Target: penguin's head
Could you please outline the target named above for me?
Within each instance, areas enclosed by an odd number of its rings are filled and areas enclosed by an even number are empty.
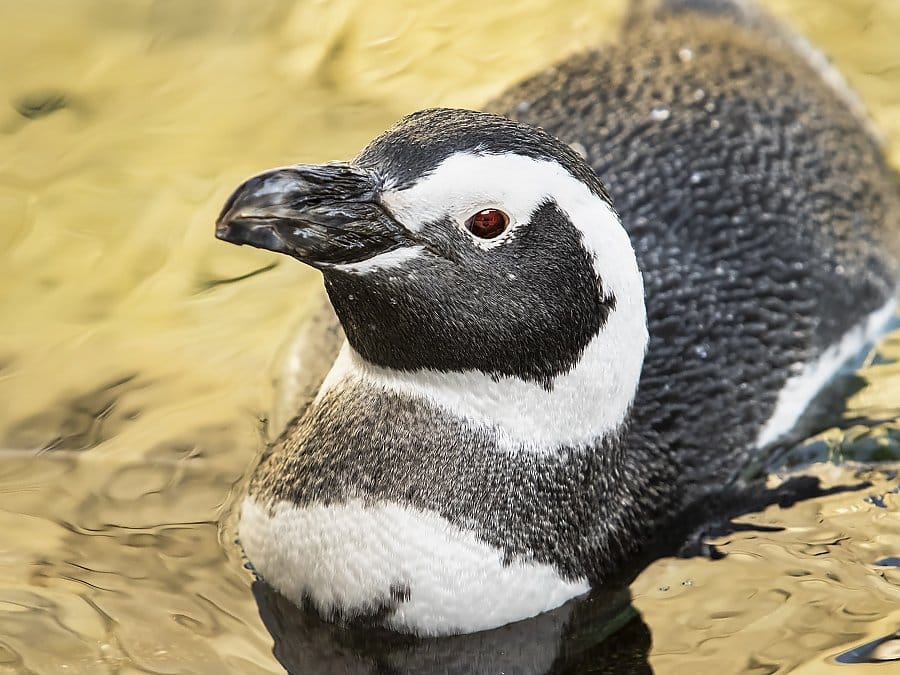
[[[627,404],[633,395],[646,342],[642,284],[632,247],[600,179],[577,153],[542,130],[490,114],[465,110],[433,109],[412,114],[369,144],[353,162],[294,166],[270,170],[247,180],[229,198],[216,224],[218,238],[284,253],[323,271],[327,291],[352,348],[368,363],[397,371],[478,372],[493,379],[514,378],[551,391],[557,379],[576,368],[589,345],[604,331],[616,330],[613,352],[624,350],[638,355]],[[615,314],[628,317],[625,328],[612,326]]]

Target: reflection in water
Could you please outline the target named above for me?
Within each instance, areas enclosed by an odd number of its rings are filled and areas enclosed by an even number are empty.
[[[652,672],[647,662],[650,643],[649,629],[631,605],[627,589],[600,592],[585,601],[573,602],[538,617],[485,632],[441,638],[420,639],[364,628],[339,628],[318,618],[311,612],[299,609],[264,583],[256,581],[252,587],[264,622],[275,639],[274,653],[286,670],[293,674],[322,673],[411,675],[489,673],[515,673],[519,675],[537,675],[587,672],[633,674]]]
[[[84,393],[60,396],[48,409],[27,417],[11,426],[7,433],[7,444],[19,448],[38,448],[41,452],[57,450],[86,451],[117,436],[125,425],[139,414],[138,410],[123,410],[118,404],[123,393],[133,388],[143,386],[134,374],[129,374]]]
[[[413,13],[403,2],[261,0],[253,4],[228,0],[57,3],[38,0],[0,7],[0,212],[0,531],[0,672],[276,673],[283,670],[272,655],[271,627],[282,662],[298,670],[311,658],[334,659],[336,671],[404,672],[428,659],[429,647],[395,643],[374,652],[349,634],[302,618],[270,597],[261,602],[262,620],[234,538],[233,492],[263,441],[262,419],[271,406],[265,371],[279,343],[302,316],[319,278],[262,252],[233,249],[211,238],[211,224],[229,189],[246,176],[273,164],[346,158],[404,113],[433,104],[474,106],[571,49],[597,44],[615,29],[623,2],[530,0],[515,7],[467,0],[420,4]],[[895,471],[900,460],[900,332],[893,332],[861,371],[840,424],[793,448],[768,477],[773,489],[795,468],[817,475],[827,489],[869,481],[870,488],[828,494],[783,509],[776,504],[738,519],[746,528],[712,539],[723,560],[663,558],[648,566],[630,585],[630,605],[641,614],[608,636],[628,615],[599,600],[538,621],[516,638],[510,632],[461,639],[454,651],[514,658],[520,645],[534,667],[547,663],[558,672],[664,672],[856,672],[846,659],[882,658],[884,672],[900,621],[900,567],[884,562],[900,556],[900,502]],[[789,1],[769,3],[828,50],[862,93],[899,164],[900,4],[891,0]]]
[[[843,653],[836,657],[837,663],[848,664],[879,663],[900,660],[900,630],[897,633],[875,640]]]

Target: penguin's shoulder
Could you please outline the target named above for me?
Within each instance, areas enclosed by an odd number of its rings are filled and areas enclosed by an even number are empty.
[[[731,18],[684,13],[630,28],[619,41],[599,50],[575,55],[511,89],[490,107],[542,128],[578,149],[606,183],[632,241],[643,272],[651,340],[635,405],[635,426],[649,425],[667,432],[673,447],[692,443],[701,456],[703,446],[746,448],[767,443],[778,434],[767,424],[785,387],[810,372],[809,386],[820,384],[817,367],[861,327],[882,316],[896,289],[900,199],[897,178],[853,106],[802,53],[754,25],[738,23]],[[712,474],[718,462],[706,452],[704,461]]]

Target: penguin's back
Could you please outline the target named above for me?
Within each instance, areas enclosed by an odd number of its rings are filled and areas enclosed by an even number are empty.
[[[900,198],[897,179],[850,98],[786,41],[766,35],[763,21],[735,21],[735,17],[675,12],[659,20],[635,21],[617,44],[575,56],[509,90],[489,108],[545,129],[583,153],[608,187],[636,251],[643,274],[651,339],[634,408],[633,428],[653,428],[684,463],[698,465],[697,477],[717,475],[736,462],[724,449],[749,449],[770,444],[791,429],[815,390],[891,316],[896,285]]]

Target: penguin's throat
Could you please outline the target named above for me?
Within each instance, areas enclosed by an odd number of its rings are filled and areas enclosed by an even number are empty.
[[[471,426],[483,427],[496,436],[499,445],[512,449],[525,449],[540,452],[556,448],[595,445],[598,441],[617,436],[627,420],[637,388],[647,339],[646,327],[643,321],[625,337],[618,333],[613,340],[609,328],[618,329],[613,318],[611,324],[588,344],[575,367],[554,379],[550,387],[512,377],[498,377],[478,371],[446,372],[431,370],[403,371],[376,366],[364,359],[346,342],[319,393],[320,399],[331,391],[345,389],[348,394],[362,385],[366,389],[395,394],[406,400],[442,410]]]

